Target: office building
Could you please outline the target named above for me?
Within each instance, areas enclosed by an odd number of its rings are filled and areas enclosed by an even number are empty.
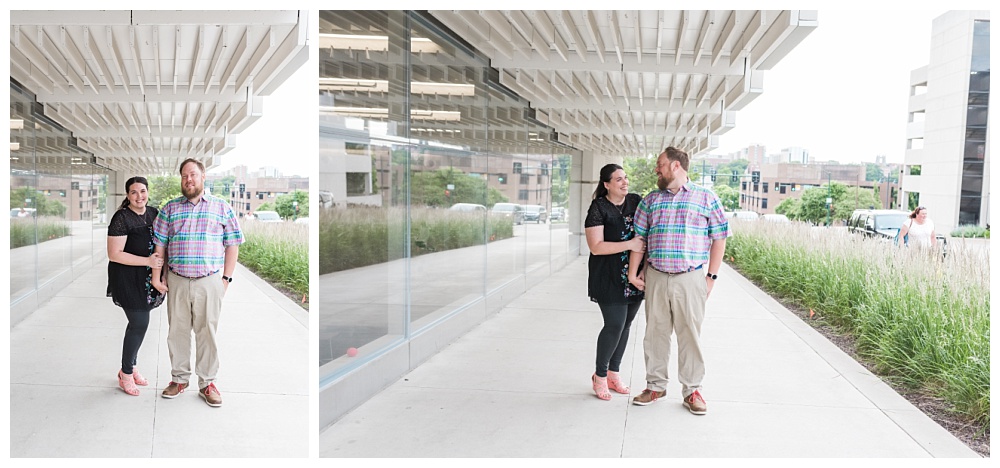
[[[911,72],[909,86],[908,123],[903,167],[900,173],[901,191],[900,206],[926,206],[938,234],[947,234],[960,225],[988,225],[990,220],[989,200],[990,188],[989,128],[990,101],[990,11],[950,11],[933,20],[929,64]]]

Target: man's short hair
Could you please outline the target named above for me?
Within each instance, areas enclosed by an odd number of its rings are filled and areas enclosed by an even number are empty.
[[[665,153],[668,159],[672,161],[676,161],[680,162],[682,168],[686,171],[688,171],[690,158],[688,154],[683,151],[671,146],[666,148],[663,152]]]
[[[202,174],[205,174],[205,168],[204,164],[200,161],[194,158],[189,158],[184,160],[180,166],[179,174],[183,175],[183,170],[185,166],[189,163],[195,163],[200,170]]]

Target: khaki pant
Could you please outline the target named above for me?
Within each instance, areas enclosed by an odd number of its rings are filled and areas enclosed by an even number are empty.
[[[179,383],[188,383],[191,373],[191,336],[194,331],[196,350],[196,365],[195,370],[199,378],[199,388],[203,389],[215,381],[219,363],[216,332],[221,313],[222,301],[225,290],[221,277],[221,272],[202,278],[192,279],[176,275],[171,270],[168,274],[168,334],[167,341],[172,370],[171,371],[172,381]]]
[[[645,280],[646,324],[644,347],[647,388],[656,391],[665,391],[669,380],[668,367],[670,357],[671,335],[676,333],[678,346],[678,372],[684,398],[701,387],[705,369],[700,342],[700,330],[704,318],[707,295],[707,286],[704,269],[678,274],[667,274],[647,267]]]

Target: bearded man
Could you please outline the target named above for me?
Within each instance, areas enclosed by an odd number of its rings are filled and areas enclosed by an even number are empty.
[[[717,278],[722,261],[729,230],[718,196],[710,190],[692,183],[688,178],[689,156],[679,149],[670,146],[657,157],[658,191],[653,191],[640,202],[634,218],[635,233],[646,240],[646,268],[644,276],[639,276],[638,268],[644,252],[631,251],[628,278],[631,283],[645,292],[646,324],[644,347],[647,388],[632,400],[635,405],[648,405],[666,396],[672,334],[677,334],[679,380],[682,385],[683,406],[696,415],[707,414],[707,406],[701,392],[705,369],[700,340],[700,332],[705,313],[705,305]]]
[[[189,157],[180,167],[182,197],[170,201],[161,208],[153,226],[154,252],[162,256],[169,271],[162,282],[159,268],[153,269],[152,282],[154,287],[162,293],[168,293],[168,347],[171,364],[171,381],[161,394],[163,398],[173,399],[183,393],[188,386],[191,373],[191,336],[194,332],[196,349],[196,371],[199,382],[199,393],[209,406],[218,407],[222,404],[221,395],[215,385],[219,362],[216,331],[221,314],[223,298],[230,284],[244,238],[235,214],[227,202],[220,198],[204,193],[205,168],[202,162]]]

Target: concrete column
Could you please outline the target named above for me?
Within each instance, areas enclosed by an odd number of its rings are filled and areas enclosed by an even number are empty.
[[[599,154],[589,151],[585,151],[573,157],[570,185],[569,227],[570,241],[579,243],[579,251],[581,256],[588,255],[590,251],[587,245],[584,230],[584,220],[591,203],[594,191],[600,180],[600,171],[603,166],[610,163],[622,164],[623,160],[622,156],[612,156]]]
[[[106,222],[110,222],[111,218],[117,210],[119,206],[127,196],[124,186],[125,181],[130,177],[121,171],[111,171],[108,173],[106,209]]]

